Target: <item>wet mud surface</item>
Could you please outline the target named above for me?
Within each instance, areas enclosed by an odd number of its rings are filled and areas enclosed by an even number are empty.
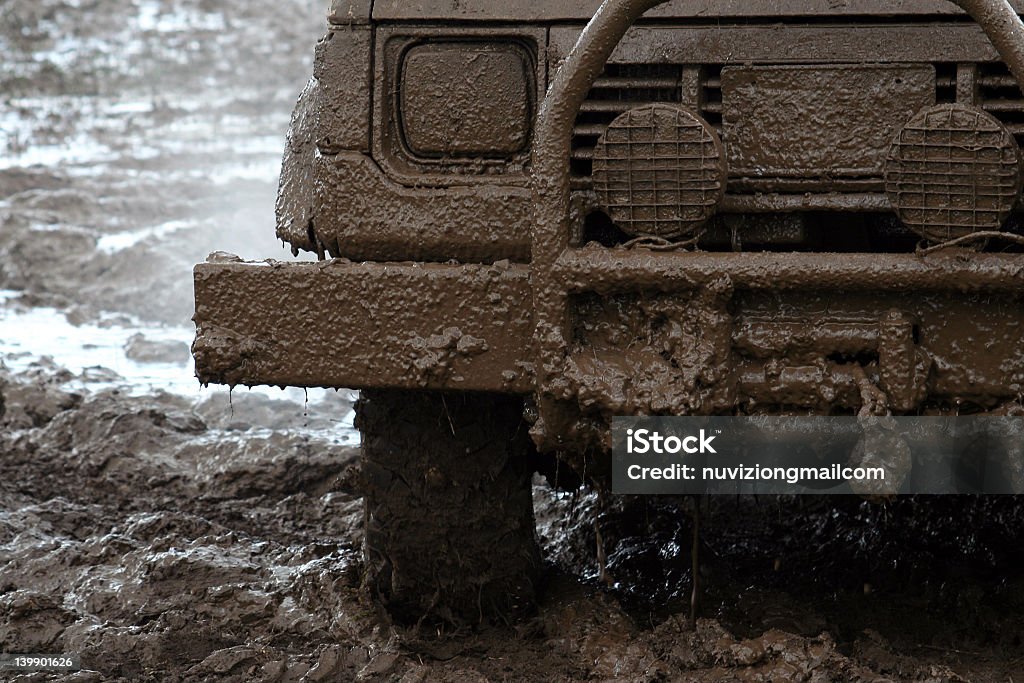
[[[0,78],[0,473],[0,652],[81,653],[85,670],[72,676],[10,675],[13,680],[453,681],[554,680],[833,681],[1014,681],[1024,660],[1024,505],[1012,499],[906,499],[878,505],[857,500],[721,499],[703,502],[700,550],[703,604],[695,630],[688,624],[693,503],[688,500],[599,500],[592,492],[556,493],[537,479],[534,494],[539,539],[547,562],[539,612],[514,626],[469,632],[417,631],[394,626],[373,607],[363,590],[360,480],[349,393],[199,392],[183,347],[191,337],[191,265],[218,248],[253,258],[289,257],[274,238],[273,207],[277,171],[291,107],[310,70],[313,43],[322,28],[321,7],[298,2],[195,0],[9,0],[0,6],[0,44],[6,59]]]

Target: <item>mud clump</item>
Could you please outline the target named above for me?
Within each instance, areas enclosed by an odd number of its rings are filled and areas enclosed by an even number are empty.
[[[206,425],[185,400],[169,395],[133,399],[113,391],[90,394],[61,394],[59,378],[4,376],[2,384],[6,410],[0,438],[0,497],[4,502],[0,525],[0,648],[6,652],[80,652],[87,668],[102,673],[105,680],[181,680],[221,675],[240,680],[289,680],[288,671],[301,677],[316,665],[321,647],[338,640],[337,615],[350,615],[343,627],[357,629],[355,615],[366,611],[357,595],[360,501],[338,490],[339,476],[355,457],[354,449],[302,436],[265,432],[240,439]],[[49,396],[51,409],[26,420],[40,396]],[[72,679],[90,680],[83,672]]]
[[[41,368],[15,379],[9,378],[0,379],[0,420],[8,429],[22,429],[45,426],[59,414],[78,406],[83,398],[80,394],[65,389],[63,384],[72,378],[69,372],[51,374]]]

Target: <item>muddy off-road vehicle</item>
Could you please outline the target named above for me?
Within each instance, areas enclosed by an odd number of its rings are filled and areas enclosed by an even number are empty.
[[[1024,25],[1006,0],[606,0],[527,1],[336,0],[288,138],[278,205],[278,235],[294,249],[320,254],[317,263],[246,262],[218,255],[195,269],[197,374],[203,383],[362,389],[356,422],[363,434],[366,582],[397,615],[466,621],[530,608],[540,567],[531,506],[531,473],[549,457],[599,487],[608,480],[611,417],[621,415],[1005,413],[1018,409],[1024,389],[1024,252],[1017,209],[1022,188],[1020,136],[1024,135]]]

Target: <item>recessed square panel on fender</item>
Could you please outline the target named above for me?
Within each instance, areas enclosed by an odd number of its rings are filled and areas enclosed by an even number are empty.
[[[413,153],[420,156],[466,156],[499,157],[515,155],[525,147],[529,138],[532,113],[530,103],[532,69],[524,50],[514,43],[454,42],[414,46],[405,57],[401,96],[402,124],[405,137]]]
[[[722,70],[723,134],[730,177],[804,178],[881,176],[887,151],[896,133],[921,109],[935,103],[936,75],[932,65],[843,65],[831,67],[813,66],[771,66],[727,67]]]

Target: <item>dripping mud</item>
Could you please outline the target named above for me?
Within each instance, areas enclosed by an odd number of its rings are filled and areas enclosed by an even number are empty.
[[[323,25],[320,10],[298,2],[225,3],[219,0],[9,0],[0,9],[0,36],[5,56],[0,119],[0,652],[81,653],[85,671],[58,680],[411,681],[562,680],[827,681],[1013,681],[1024,659],[1024,576],[1021,546],[1024,506],[1011,499],[906,499],[882,505],[853,500],[724,499],[703,503],[700,548],[703,599],[695,630],[688,624],[692,500],[601,500],[590,492],[554,492],[538,477],[534,490],[538,529],[548,565],[538,614],[514,626],[471,633],[416,632],[391,625],[362,593],[361,513],[351,394],[199,390],[189,364],[192,265],[217,248],[254,258],[290,258],[273,237],[273,198],[290,109],[310,69],[311,47]],[[23,674],[18,681],[57,680],[57,676]]]

